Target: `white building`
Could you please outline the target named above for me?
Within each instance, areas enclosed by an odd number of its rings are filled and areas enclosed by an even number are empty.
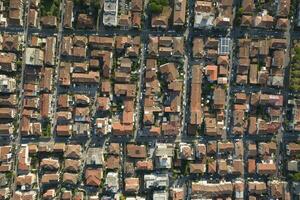
[[[118,0],[105,0],[104,3],[103,23],[106,26],[117,26],[118,7]]]

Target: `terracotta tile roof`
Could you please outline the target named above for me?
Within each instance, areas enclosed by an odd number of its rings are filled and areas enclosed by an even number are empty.
[[[66,146],[66,150],[64,154],[64,157],[67,158],[76,159],[80,159],[81,157],[81,149],[82,149],[80,145],[70,145],[72,144]]]
[[[277,168],[275,163],[258,163],[257,166],[257,173],[261,175],[272,175],[276,173],[276,170]]]
[[[125,178],[125,191],[128,192],[133,192],[137,193],[139,190],[140,183],[139,182],[139,178]]]
[[[43,174],[41,178],[41,182],[44,186],[44,184],[53,184],[51,183],[56,184],[59,182],[59,174],[45,174],[44,175]]]
[[[183,26],[185,23],[186,7],[186,0],[176,0],[174,3],[173,21],[173,25],[175,26],[179,25],[177,26]]]
[[[206,165],[201,163],[192,163],[189,165],[190,169],[190,173],[195,174],[202,174],[206,172]]]
[[[205,68],[206,75],[210,76],[209,77],[209,80],[212,81],[216,81],[218,77],[218,67],[215,65],[207,65]]]
[[[81,162],[80,160],[66,159],[64,165],[65,168],[64,169],[65,171],[70,172],[77,172],[79,171],[81,166]]]
[[[98,187],[100,185],[103,175],[102,169],[100,168],[96,168],[98,169],[86,169],[85,172],[85,181],[86,185],[90,186],[94,186]]]
[[[63,183],[75,185],[77,182],[78,174],[66,173],[64,173],[63,176]]]
[[[144,145],[140,145],[128,144],[127,147],[127,155],[128,157],[137,158],[146,158],[147,156],[147,150],[145,146]]]
[[[151,24],[152,28],[156,28],[158,27],[163,28],[167,28],[168,26],[168,21],[170,16],[172,12],[172,9],[169,7],[164,7],[162,12],[160,14],[156,14],[152,16]]]
[[[145,161],[140,161],[136,162],[136,170],[153,170],[153,164],[152,160],[143,160]]]
[[[120,157],[118,156],[113,155],[109,155],[107,158],[106,163],[106,168],[109,169],[119,169],[120,167]]]
[[[57,159],[53,159],[49,158],[50,159],[45,158],[41,161],[40,165],[44,170],[48,170],[55,171],[59,169],[60,165],[58,160]]]
[[[65,12],[63,22],[63,27],[66,28],[72,28],[72,24],[73,10],[73,5],[74,7],[73,1],[69,0],[67,0],[66,3],[65,8]]]

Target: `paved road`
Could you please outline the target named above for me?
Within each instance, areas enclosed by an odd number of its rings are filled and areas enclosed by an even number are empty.
[[[56,134],[55,128],[57,124],[56,118],[57,106],[57,98],[59,94],[59,80],[58,82],[59,74],[59,68],[61,61],[62,38],[63,36],[63,24],[64,16],[65,8],[64,10],[65,4],[65,0],[62,0],[62,1],[60,5],[60,15],[61,13],[59,27],[57,36],[56,53],[56,62],[55,75],[53,81],[54,85],[55,83],[55,88],[54,88],[52,104],[53,105],[52,110],[53,115],[51,129],[51,133],[52,133],[51,138],[52,142],[55,138],[56,136],[55,132]]]
[[[17,167],[18,161],[18,154],[20,150],[21,142],[20,144],[21,136],[21,127],[20,123],[21,119],[21,114],[23,111],[23,107],[24,93],[23,89],[24,79],[25,67],[26,49],[28,45],[28,16],[25,12],[24,16],[23,27],[23,45],[22,64],[21,79],[19,87],[20,89],[20,96],[18,106],[18,118],[19,122],[18,125],[19,125],[17,133],[17,137],[12,143],[12,145],[16,148],[14,153],[15,157],[15,161],[13,165],[12,171],[14,171],[14,173],[17,177],[17,173],[18,169]],[[28,1],[24,1],[24,12],[25,10],[28,14],[29,12],[30,7]],[[11,186],[13,193],[14,193],[16,189],[16,185],[15,180],[16,182],[16,178],[15,176]]]

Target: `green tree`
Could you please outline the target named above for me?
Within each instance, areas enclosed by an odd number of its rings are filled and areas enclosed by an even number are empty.
[[[294,182],[295,181],[300,181],[300,172],[293,174],[292,178]]]
[[[153,13],[161,13],[163,8],[161,5],[154,3],[156,2],[151,2],[149,5],[150,11]]]

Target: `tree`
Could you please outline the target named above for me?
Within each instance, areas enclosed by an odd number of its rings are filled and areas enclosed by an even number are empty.
[[[153,13],[161,13],[163,8],[161,5],[154,3],[156,2],[151,2],[149,5],[150,11]]]
[[[296,173],[292,176],[293,181],[300,181],[300,172]]]
[[[100,5],[100,0],[91,0],[91,6],[97,9],[99,9]]]

